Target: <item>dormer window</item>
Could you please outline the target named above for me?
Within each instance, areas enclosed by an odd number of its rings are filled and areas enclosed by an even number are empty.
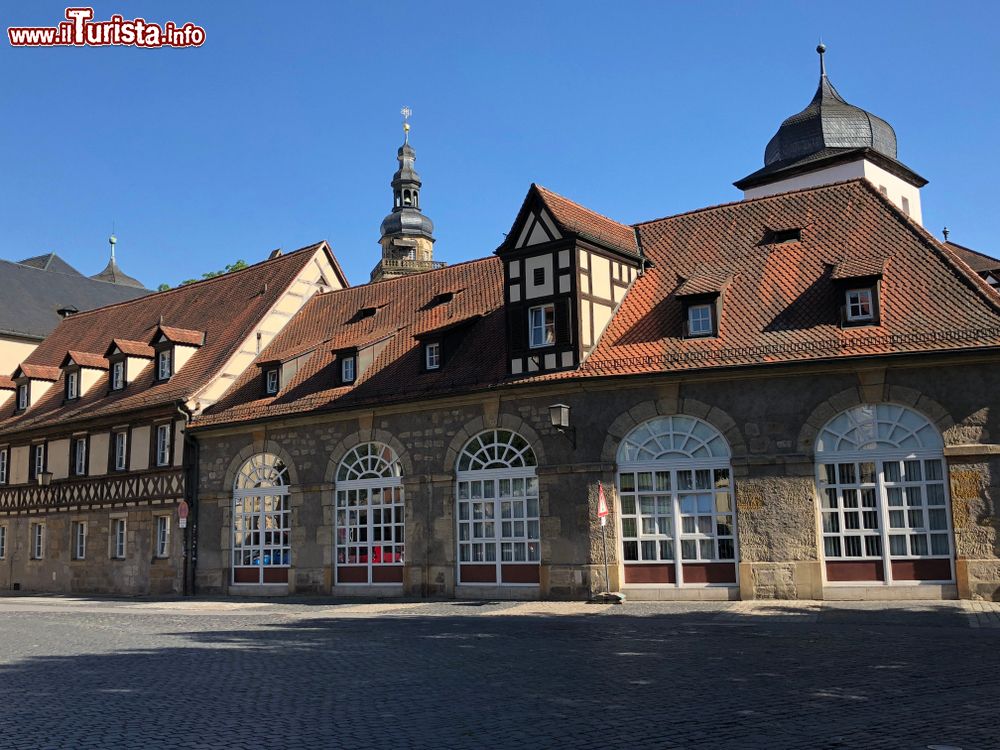
[[[529,308],[529,347],[536,348],[551,346],[555,344],[555,313],[553,303]]]
[[[116,391],[124,389],[126,380],[126,364],[124,360],[120,360],[113,363],[111,367],[111,389]]]
[[[709,304],[693,304],[688,307],[687,312],[687,336],[692,337],[701,337],[714,335],[715,327],[713,319],[714,306]]]
[[[859,289],[851,289],[846,292],[846,312],[847,320],[851,322],[870,322],[874,320],[874,314],[873,291],[871,288],[861,288]]]
[[[25,383],[18,385],[17,393],[17,407],[19,411],[23,411],[27,409],[29,405],[29,399],[30,395],[29,388],[29,384]]]
[[[172,348],[167,348],[159,351],[157,355],[157,379],[161,381],[169,380],[173,373]]]
[[[280,370],[276,368],[266,370],[265,375],[266,393],[269,395],[277,394],[280,388]]]
[[[73,400],[79,398],[79,378],[80,376],[78,371],[71,371],[67,373],[66,382],[66,400]]]
[[[348,384],[354,383],[356,376],[356,355],[346,355],[341,360],[341,383]]]
[[[424,348],[425,358],[424,356],[426,370],[430,371],[439,369],[441,365],[441,346],[440,342],[426,343]]]

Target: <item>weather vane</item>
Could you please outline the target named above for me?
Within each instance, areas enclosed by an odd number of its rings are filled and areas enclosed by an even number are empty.
[[[412,115],[412,111],[410,107],[405,106],[399,111],[402,115],[404,120],[403,125],[405,136],[405,142],[408,142],[408,135],[410,128],[408,121],[409,117]]]

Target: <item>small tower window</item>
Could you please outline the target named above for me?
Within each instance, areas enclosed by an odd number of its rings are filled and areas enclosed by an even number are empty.
[[[529,315],[529,344],[531,348],[537,348],[555,345],[555,315],[553,303],[530,308]]]
[[[908,198],[905,196],[901,196],[901,206],[904,213],[908,216],[910,216],[910,204]]]
[[[409,190],[405,190],[403,194],[403,202],[404,206],[408,206],[412,205],[411,194]]]

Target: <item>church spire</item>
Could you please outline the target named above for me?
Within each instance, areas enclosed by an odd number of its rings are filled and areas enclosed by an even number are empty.
[[[445,264],[433,261],[433,222],[420,211],[420,194],[422,183],[414,167],[415,151],[409,142],[411,109],[405,106],[401,111],[403,118],[404,142],[397,151],[398,168],[391,182],[393,194],[393,207],[380,226],[380,243],[382,247],[382,258],[371,273],[371,281],[377,281],[384,278],[409,274],[441,267]]]

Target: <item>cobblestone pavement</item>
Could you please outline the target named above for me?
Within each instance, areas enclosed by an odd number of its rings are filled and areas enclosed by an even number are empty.
[[[980,602],[811,602],[629,603],[623,606],[564,603],[393,602],[361,604],[322,600],[281,602],[188,600],[173,602],[46,597],[0,598],[0,749],[220,748],[277,750],[287,748],[613,748],[922,749],[933,747],[990,750],[999,748],[1000,605]]]

